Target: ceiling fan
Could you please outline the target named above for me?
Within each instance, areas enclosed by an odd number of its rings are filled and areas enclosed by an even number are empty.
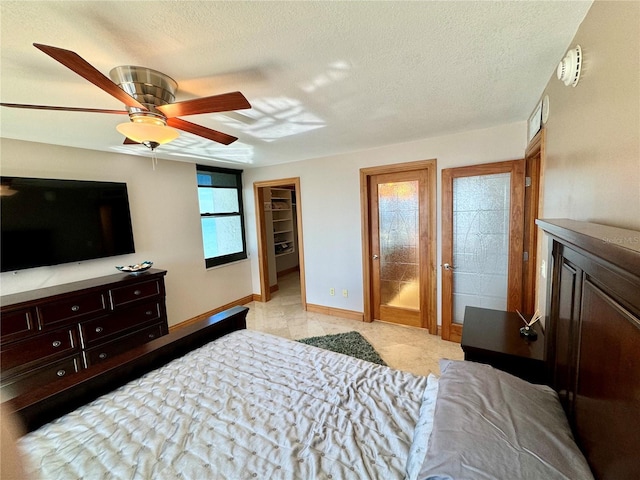
[[[15,108],[117,114],[128,114],[130,121],[116,126],[117,130],[125,136],[125,144],[142,143],[153,151],[161,144],[170,142],[179,136],[178,129],[190,133],[227,145],[235,141],[236,137],[177,118],[181,116],[221,112],[252,108],[242,93],[234,92],[178,102],[174,102],[178,85],[172,78],[160,72],[145,67],[133,66],[121,66],[113,68],[110,72],[111,80],[73,51],[51,46],[34,43],[35,47],[125,104],[126,110],[116,110],[70,107],[4,103],[0,106]]]

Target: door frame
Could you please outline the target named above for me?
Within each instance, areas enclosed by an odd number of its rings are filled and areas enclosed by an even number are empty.
[[[442,169],[442,251],[441,255],[442,265],[449,264],[455,269],[453,258],[452,245],[453,227],[452,223],[453,211],[453,180],[452,171],[465,171],[461,177],[507,173],[511,173],[510,192],[510,222],[507,299],[507,310],[512,311],[522,308],[523,233],[524,223],[524,180],[525,164],[523,159],[497,162]],[[454,271],[443,267],[442,272],[442,339],[460,342],[462,333],[462,325],[453,323],[453,277]]]
[[[437,211],[436,198],[437,178],[437,168],[436,159],[394,164],[360,169],[361,222],[362,232],[363,295],[364,307],[363,321],[368,322],[373,322],[372,296],[373,297],[371,232],[370,191],[370,181],[372,176],[376,175],[417,170],[427,170],[427,194],[428,210],[427,231],[427,257],[426,262],[421,259],[420,278],[421,291],[420,300],[421,327],[426,328],[432,334],[437,334],[437,296],[436,245],[437,225],[436,221]]]
[[[525,313],[533,315],[539,302],[537,287],[538,233],[538,229],[535,223],[541,206],[541,178],[544,164],[546,132],[544,126],[534,137],[525,150],[525,186],[524,211],[525,216],[523,237],[524,251],[528,253],[528,259],[523,262],[523,295],[522,306]],[[531,179],[528,183],[526,179]]]
[[[253,183],[256,216],[256,220],[258,247],[258,260],[261,295],[260,301],[267,302],[271,299],[271,292],[269,282],[269,274],[267,244],[263,188],[266,187],[280,187],[293,186],[296,193],[296,209],[297,231],[298,242],[297,249],[300,273],[301,301],[303,310],[307,310],[304,259],[301,194],[300,183],[300,177],[294,177],[281,179],[265,181],[258,181]]]

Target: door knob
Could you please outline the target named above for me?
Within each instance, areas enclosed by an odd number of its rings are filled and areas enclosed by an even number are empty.
[[[445,263],[442,265],[445,270],[453,270],[456,268],[448,263]]]
[[[374,254],[373,257],[374,260],[376,260],[380,257],[376,254]]]

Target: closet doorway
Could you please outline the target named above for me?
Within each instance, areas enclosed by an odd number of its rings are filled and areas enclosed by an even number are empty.
[[[299,270],[300,278],[300,286],[302,309],[307,310],[306,297],[303,247],[302,212],[300,197],[300,177],[254,182],[254,191],[256,218],[258,235],[258,257],[261,293],[260,301],[267,302],[271,299],[271,294],[278,289],[278,275]]]

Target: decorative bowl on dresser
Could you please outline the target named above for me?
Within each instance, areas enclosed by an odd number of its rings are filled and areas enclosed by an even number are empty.
[[[2,296],[0,302],[0,360],[1,376],[0,381],[3,400],[14,397],[34,388],[57,381],[105,361],[113,356],[167,334],[168,328],[165,299],[164,270],[152,269],[137,275],[117,274],[14,294]]]

